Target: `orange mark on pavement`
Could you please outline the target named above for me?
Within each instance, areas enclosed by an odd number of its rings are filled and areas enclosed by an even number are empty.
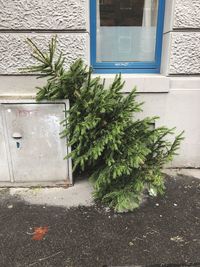
[[[35,240],[42,240],[47,233],[48,231],[48,227],[46,226],[44,227],[36,227],[34,230],[34,234],[32,239]]]

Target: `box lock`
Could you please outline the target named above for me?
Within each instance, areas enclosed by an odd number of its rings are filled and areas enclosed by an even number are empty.
[[[22,139],[22,134],[18,132],[15,132],[15,134],[14,132],[12,136],[14,140],[15,138],[16,142],[16,145],[18,149],[20,148],[20,144],[19,140]]]

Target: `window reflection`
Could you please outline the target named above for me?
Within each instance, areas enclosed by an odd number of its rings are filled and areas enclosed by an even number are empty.
[[[122,61],[130,62],[145,61],[154,61],[155,57],[156,33],[158,6],[158,0],[98,0],[97,3],[97,62]]]

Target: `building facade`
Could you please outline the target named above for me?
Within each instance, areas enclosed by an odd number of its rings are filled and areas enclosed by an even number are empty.
[[[156,126],[165,125],[169,127],[177,126],[177,133],[185,129],[185,137],[180,150],[180,155],[176,157],[171,166],[176,167],[191,167],[196,168],[200,167],[200,48],[200,0],[155,0],[155,4],[160,1],[165,4],[165,9],[162,5],[164,26],[160,39],[160,64],[154,72],[135,69],[137,64],[131,66],[131,70],[127,71],[125,65],[113,71],[106,71],[102,70],[94,74],[106,79],[107,85],[111,82],[117,72],[123,72],[123,77],[126,82],[124,89],[126,95],[136,85],[139,93],[139,100],[145,101],[144,113],[139,116],[161,116]],[[26,67],[34,62],[30,55],[30,50],[25,41],[27,37],[35,41],[40,47],[45,49],[52,36],[57,35],[58,41],[58,48],[63,51],[66,58],[66,67],[78,58],[83,58],[88,65],[93,64],[92,60],[94,31],[91,26],[94,18],[93,10],[91,6],[97,3],[104,5],[104,1],[74,0],[0,0],[0,99],[17,98],[29,99],[34,98],[36,91],[35,87],[44,84],[45,80],[37,80],[34,75],[25,75],[19,72],[19,68]],[[113,23],[122,23],[121,26],[128,26],[132,23],[143,23],[137,17],[141,12],[136,13],[136,18],[134,22],[128,18],[128,10],[132,7],[121,6],[126,18],[123,22],[117,22],[111,17],[104,15],[104,20],[100,26],[113,25]],[[145,65],[144,69],[148,68],[153,69],[153,65],[149,67]],[[128,52],[128,46],[124,51]]]

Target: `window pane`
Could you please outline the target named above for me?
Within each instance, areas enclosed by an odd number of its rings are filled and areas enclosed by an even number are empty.
[[[97,0],[97,62],[130,62],[155,61],[156,32],[158,8],[158,0]]]

